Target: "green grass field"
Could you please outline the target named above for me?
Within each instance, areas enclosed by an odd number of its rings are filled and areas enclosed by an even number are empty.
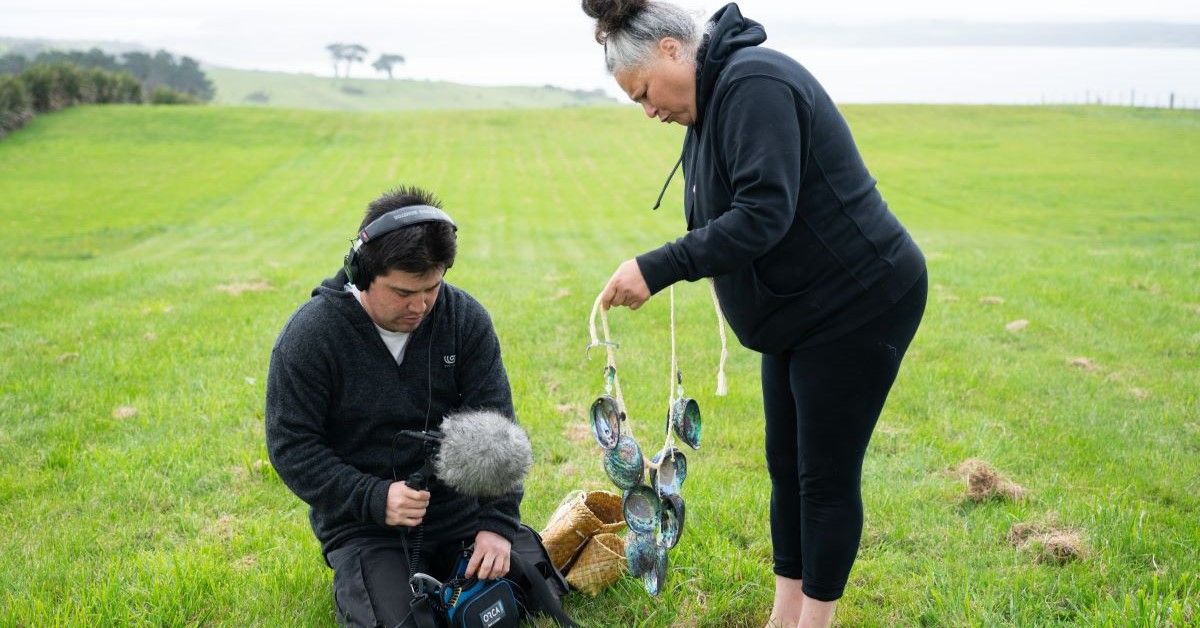
[[[281,325],[319,280],[335,270],[366,203],[394,183],[417,183],[438,191],[460,224],[460,260],[448,277],[490,307],[501,338],[521,420],[533,436],[536,461],[524,505],[525,520],[539,528],[568,490],[607,487],[596,444],[583,431],[583,409],[601,389],[602,358],[584,361],[591,301],[617,263],[681,233],[678,180],[663,211],[648,210],[678,151],[682,130],[649,123],[633,108],[371,114],[244,108],[81,107],[42,117],[0,143],[0,255],[6,268],[0,287],[0,625],[331,625],[330,576],[306,521],[305,509],[264,461],[263,396],[268,352]],[[867,516],[862,548],[837,616],[840,625],[1041,625],[1182,626],[1200,621],[1200,114],[1116,108],[846,107],[846,114],[885,196],[929,256],[931,283],[929,309],[871,445],[863,477]],[[704,448],[689,455],[688,528],[673,556],[668,591],[653,600],[629,579],[595,599],[573,593],[566,608],[589,626],[761,626],[767,618],[773,587],[757,356],[739,347],[731,352],[729,397],[712,395],[719,344],[706,286],[684,284],[677,289],[681,365],[706,417]],[[655,298],[639,312],[614,311],[612,321],[631,419],[643,448],[653,448],[666,395],[669,349],[666,298]],[[1013,525],[1027,522],[1058,525],[1081,533],[1087,553],[1064,566],[1038,561],[1038,548],[1015,548],[1006,539]],[[955,466],[981,457],[1031,492],[1023,501],[969,502]]]
[[[204,70],[216,88],[215,103],[234,105],[265,105],[275,107],[332,110],[366,111],[428,109],[494,109],[526,107],[546,108],[614,104],[616,100],[602,93],[572,90],[551,86],[478,86],[440,81],[412,80],[407,79],[383,80],[370,68],[356,67],[354,78],[340,79],[303,74],[211,67]],[[268,101],[257,104],[246,97],[257,92],[267,94]]]

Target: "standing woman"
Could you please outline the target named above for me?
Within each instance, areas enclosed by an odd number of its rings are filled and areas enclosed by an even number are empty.
[[[602,294],[602,306],[638,306],[674,282],[713,278],[722,310],[744,347],[763,353],[761,371],[766,431],[766,460],[772,483],[771,522],[776,590],[771,623],[780,626],[828,626],[858,550],[862,527],[861,468],[868,441],[926,305],[927,283],[923,254],[880,196],[839,111],[814,77],[788,56],[759,46],[767,38],[762,25],[743,17],[735,4],[726,5],[701,29],[686,10],[665,2],[641,0],[582,0],[584,12],[596,20],[596,40],[604,45],[607,67],[623,90],[652,118],[687,126],[681,159],[684,168],[687,235],[619,265]]]

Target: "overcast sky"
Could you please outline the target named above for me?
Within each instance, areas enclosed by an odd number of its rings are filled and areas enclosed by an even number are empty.
[[[402,54],[409,60],[397,76],[488,82],[552,83],[573,87],[594,86],[604,79],[598,46],[591,40],[591,24],[574,0],[522,0],[504,3],[493,0],[343,0],[336,2],[205,0],[0,0],[0,36],[124,41],[189,55],[207,63],[235,67],[330,73],[326,44],[337,41],[367,45],[372,56],[384,51]],[[789,24],[816,22],[848,26],[865,21],[948,19],[984,22],[1145,20],[1200,23],[1200,0],[1011,0],[985,3],[957,0],[847,0],[810,6],[795,0],[745,0],[739,3],[744,14],[763,23],[776,42]],[[705,17],[724,3],[686,0],[678,3]],[[370,69],[360,65],[357,76],[372,76]]]

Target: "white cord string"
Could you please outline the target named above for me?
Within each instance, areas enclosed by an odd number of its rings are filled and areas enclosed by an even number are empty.
[[[591,341],[587,349],[601,345],[605,346],[607,358],[607,367],[612,369],[613,377],[613,384],[618,411],[628,419],[628,415],[620,385],[615,359],[615,349],[619,346],[611,341],[606,309],[601,307],[602,292],[595,300],[589,320],[589,330]],[[595,320],[598,312],[601,320],[604,341],[598,340]]]
[[[670,451],[673,444],[672,415],[678,392],[677,385],[679,373],[678,368],[676,334],[675,301],[675,288],[673,284],[669,288],[670,329],[671,349],[669,383],[667,405],[667,415],[664,440],[664,451]]]
[[[728,385],[726,377],[725,368],[728,357],[728,347],[725,325],[725,320],[720,305],[715,288],[715,284],[711,279],[709,282],[710,291],[716,314],[721,345],[721,350],[717,375],[716,396],[726,396],[728,393]]]

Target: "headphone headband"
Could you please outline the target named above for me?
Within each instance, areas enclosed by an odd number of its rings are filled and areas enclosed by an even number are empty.
[[[439,208],[427,205],[414,205],[391,211],[369,223],[359,234],[358,238],[363,244],[388,232],[416,224],[427,222],[446,222],[457,230],[456,225],[449,215]]]
[[[358,252],[362,245],[387,233],[412,225],[430,222],[446,222],[457,232],[457,225],[449,215],[439,208],[428,205],[413,205],[390,211],[374,220],[360,231],[345,258],[345,268],[348,279],[353,282],[358,270],[357,265]]]

